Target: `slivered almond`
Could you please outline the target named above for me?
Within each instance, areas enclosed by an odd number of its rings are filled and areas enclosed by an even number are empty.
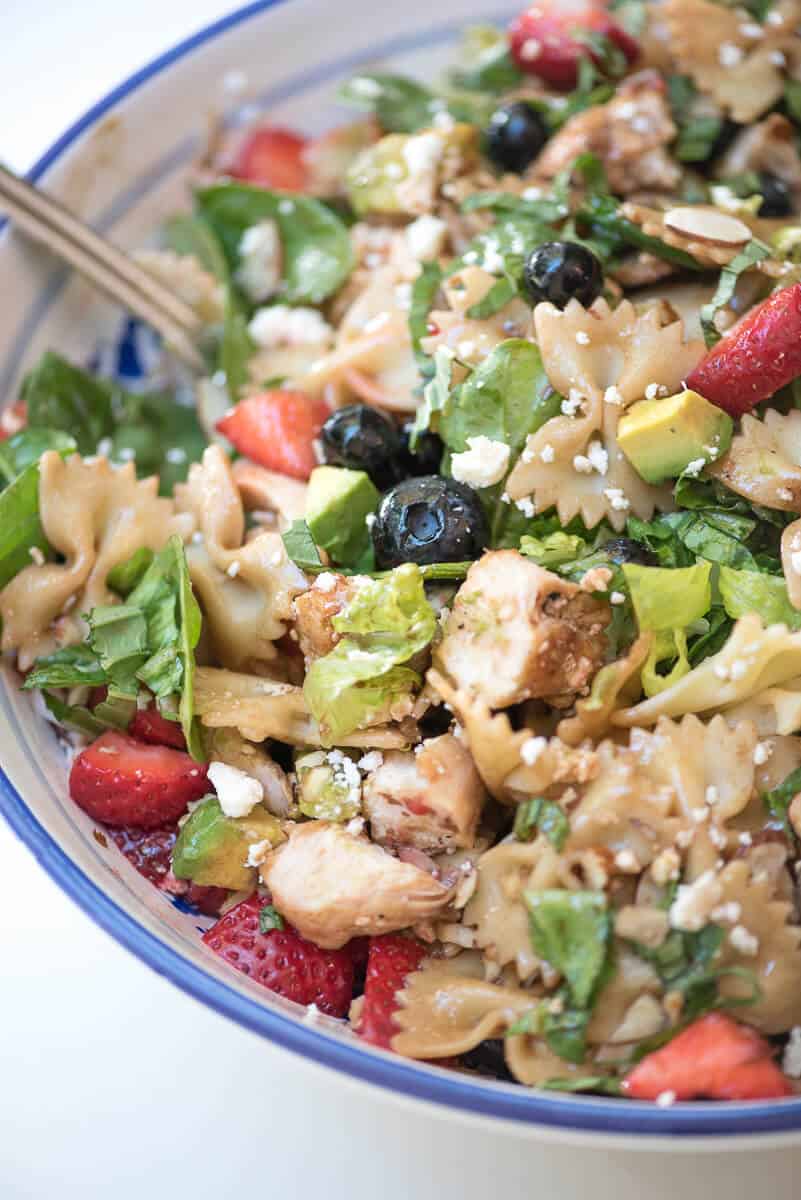
[[[697,240],[725,246],[745,245],[751,238],[751,231],[747,225],[737,218],[712,207],[711,206],[682,206],[671,209],[664,215],[664,223],[666,227],[684,236]]]

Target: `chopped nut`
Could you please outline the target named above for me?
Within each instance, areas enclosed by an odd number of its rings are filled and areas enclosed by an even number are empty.
[[[710,206],[694,205],[672,208],[665,214],[664,222],[667,227],[683,235],[714,244],[728,246],[745,245],[751,238],[751,231],[747,225],[739,219]]]

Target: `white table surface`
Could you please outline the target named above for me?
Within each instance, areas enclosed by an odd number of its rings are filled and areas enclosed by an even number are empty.
[[[424,1110],[400,1106],[382,1093],[351,1087],[340,1079],[280,1051],[222,1019],[153,974],[103,933],[52,884],[6,827],[0,824],[0,1200],[181,1198],[227,1200],[239,1192],[291,1199],[320,1196],[333,1200],[427,1200],[448,1193],[466,1200],[494,1195],[564,1199],[612,1196],[738,1198],[756,1194],[767,1181],[773,1200],[797,1196],[801,1165],[798,1153],[676,1160],[608,1152],[585,1154],[558,1145],[543,1149],[517,1138],[433,1117]],[[68,0],[4,0],[0,49],[0,158],[24,170],[71,120],[131,70],[230,7],[219,0]]]

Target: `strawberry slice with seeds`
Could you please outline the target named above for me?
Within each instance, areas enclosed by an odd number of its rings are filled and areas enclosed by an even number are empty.
[[[169,747],[149,745],[115,731],[106,731],[74,760],[69,779],[70,794],[74,802],[96,821],[115,827],[128,826],[149,830],[176,821],[186,810],[188,803],[209,793],[206,766],[196,762],[187,754]]]
[[[633,63],[639,55],[639,45],[610,15],[605,6],[598,4],[582,4],[572,7],[546,0],[541,0],[522,13],[512,24],[509,34],[512,56],[521,70],[537,76],[555,88],[569,90],[577,85],[579,64],[584,58],[603,66],[596,45],[603,39],[622,52],[628,63]]]
[[[261,126],[250,133],[243,142],[233,162],[228,168],[228,173],[235,178],[263,187],[292,192],[304,192],[307,186],[309,174],[305,159],[307,140],[294,132],[283,128],[271,126]]]
[[[623,1080],[623,1091],[629,1098],[652,1101],[665,1094],[672,1094],[677,1099],[747,1100],[779,1098],[793,1094],[789,1082],[773,1060],[771,1047],[756,1031],[719,1012],[713,1012],[697,1020],[664,1047],[644,1057]]]
[[[688,376],[686,385],[732,416],[737,417],[749,411],[801,375],[801,282],[774,293],[754,309],[711,349]]]
[[[334,1017],[343,1017],[347,1014],[353,995],[353,959],[347,947],[340,950],[323,950],[305,939],[289,926],[261,933],[258,916],[267,901],[255,894],[233,908],[202,936],[205,944],[234,968],[268,989],[287,999],[303,1005],[315,1004],[320,1011]]]
[[[391,1039],[400,1030],[393,1019],[398,1007],[397,994],[403,987],[407,975],[418,969],[427,952],[426,947],[418,941],[395,934],[389,934],[371,938],[368,957],[363,1003],[358,1031],[364,1040],[374,1045],[391,1050]]]
[[[154,701],[147,709],[138,709],[128,727],[128,733],[133,737],[150,744],[167,746],[180,750],[186,750],[186,741],[180,724],[164,717],[159,711]]]
[[[220,420],[216,427],[245,456],[264,467],[304,481],[318,464],[313,446],[329,413],[328,405],[299,391],[285,390],[270,390],[246,398]]]

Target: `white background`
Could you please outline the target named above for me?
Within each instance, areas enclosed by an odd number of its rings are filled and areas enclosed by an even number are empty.
[[[241,1192],[291,1200],[319,1196],[334,1200],[431,1200],[447,1194],[466,1200],[493,1195],[547,1199],[669,1197],[737,1200],[767,1185],[773,1200],[788,1200],[798,1191],[801,1163],[797,1154],[670,1160],[608,1152],[587,1154],[446,1121],[345,1082],[272,1048],[182,995],[117,946],[59,892],[4,826],[0,826],[0,1200],[93,1200],[102,1196],[122,1200],[226,1200]],[[0,159],[24,170],[76,116],[132,70],[230,6],[213,0],[0,0]]]

